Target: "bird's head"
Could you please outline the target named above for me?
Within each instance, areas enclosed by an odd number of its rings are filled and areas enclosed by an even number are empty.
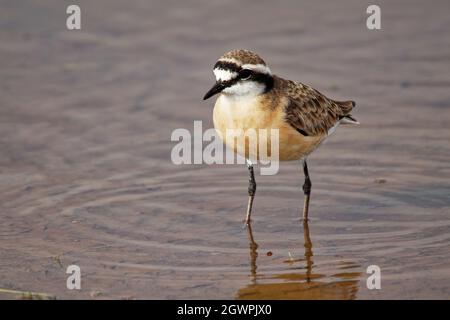
[[[248,50],[240,49],[228,52],[223,55],[219,59],[214,66],[213,72],[216,78],[216,82],[212,88],[207,92],[203,99],[205,100],[219,93],[235,97],[254,96],[267,92],[272,89],[274,80],[270,70],[264,61],[256,54]]]

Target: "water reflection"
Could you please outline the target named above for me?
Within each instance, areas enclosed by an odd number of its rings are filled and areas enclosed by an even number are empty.
[[[338,299],[347,300],[356,298],[359,280],[362,272],[341,272],[329,275],[316,273],[314,272],[313,249],[308,222],[303,222],[304,246],[304,258],[300,259],[294,259],[291,257],[284,262],[291,266],[297,263],[304,262],[304,268],[300,268],[305,272],[298,272],[296,267],[295,272],[278,274],[266,276],[257,272],[258,244],[255,242],[251,225],[247,226],[250,251],[250,266],[251,284],[239,289],[236,295],[236,299]],[[336,266],[336,269],[347,269],[348,265]],[[349,267],[360,267],[354,264]]]

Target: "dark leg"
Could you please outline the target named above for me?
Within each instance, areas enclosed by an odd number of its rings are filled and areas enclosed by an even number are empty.
[[[305,180],[303,185],[303,189],[305,197],[304,203],[303,214],[303,219],[304,221],[308,221],[308,215],[310,198],[311,190],[311,185],[312,187],[311,181],[309,177],[309,174],[306,159],[304,159],[303,162],[303,169],[305,177]]]
[[[247,211],[245,223],[249,226],[250,220],[250,219],[253,203],[255,193],[256,189],[256,184],[254,176],[253,166],[251,162],[247,162],[247,164],[250,176],[249,180],[248,193],[249,197]]]
[[[305,250],[304,253],[306,265],[306,277],[307,283],[311,282],[312,269],[313,263],[312,259],[313,255],[312,246],[312,241],[311,241],[309,228],[307,219],[303,221],[304,235],[304,246]]]

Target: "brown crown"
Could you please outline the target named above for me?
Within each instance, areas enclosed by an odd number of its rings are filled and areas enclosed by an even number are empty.
[[[238,50],[233,50],[228,52],[223,55],[222,56],[222,57],[218,60],[227,58],[230,59],[234,59],[238,61],[242,64],[259,64],[266,65],[264,60],[255,53],[252,52],[244,49],[236,49]]]

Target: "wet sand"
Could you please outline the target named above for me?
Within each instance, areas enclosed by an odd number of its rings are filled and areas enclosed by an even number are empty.
[[[450,299],[450,89],[449,2],[381,1],[382,31],[370,31],[365,28],[367,1],[344,1],[339,3],[283,1],[276,5],[268,0],[242,6],[239,1],[194,3],[131,1],[79,1],[82,11],[82,31],[65,30],[65,2],[53,0],[38,4],[27,1],[1,2],[0,19],[0,243],[0,299],[19,299],[22,294],[6,290],[44,293],[59,299],[227,298],[248,299],[270,298],[303,299]],[[256,176],[258,188],[254,206],[252,233],[242,228],[247,199],[247,169],[241,165],[172,165],[170,133],[177,128],[193,129],[193,120],[202,120],[205,128],[212,127],[212,102],[200,100],[213,82],[212,66],[221,53],[240,46],[260,53],[275,73],[310,84],[334,99],[353,99],[358,103],[354,115],[362,124],[358,128],[343,127],[311,156],[309,162],[313,186],[309,225],[304,227],[299,220],[303,199],[301,187],[303,178],[298,163],[284,163],[276,176]],[[81,266],[82,290],[66,290],[66,266],[73,264]],[[366,289],[366,267],[378,264],[382,273],[382,290]]]

